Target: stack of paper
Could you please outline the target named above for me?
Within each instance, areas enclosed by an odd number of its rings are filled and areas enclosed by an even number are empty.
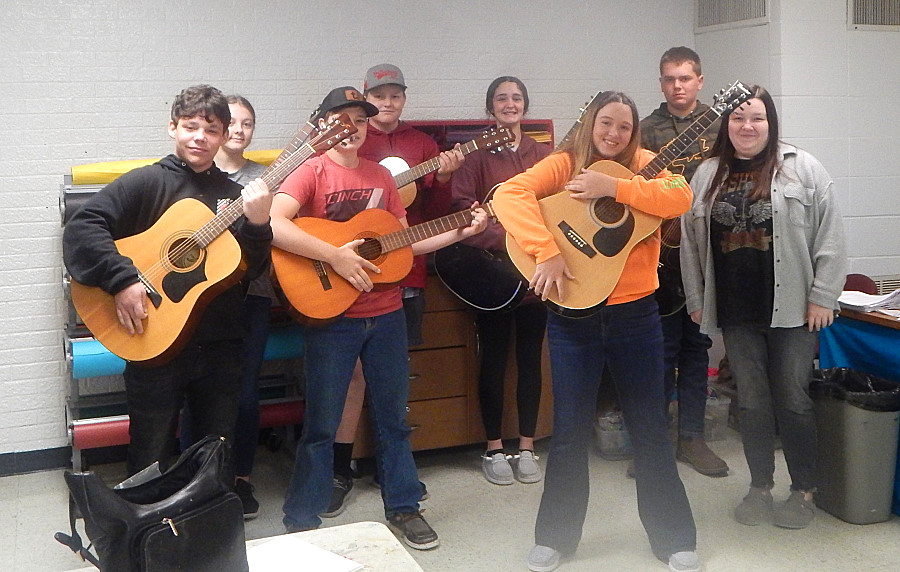
[[[841,306],[846,309],[868,312],[889,309],[900,309],[900,289],[898,289],[886,295],[872,295],[857,291],[843,291],[838,300]]]
[[[256,545],[250,546],[247,552],[249,567],[252,572],[355,572],[363,569],[363,565],[313,545],[289,534],[274,537]]]

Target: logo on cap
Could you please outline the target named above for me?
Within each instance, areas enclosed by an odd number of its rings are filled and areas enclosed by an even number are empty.
[[[383,69],[381,70],[375,70],[373,73],[374,77],[380,80],[386,77],[393,79],[397,79],[398,73],[393,70],[389,70]]]
[[[345,99],[349,101],[365,101],[364,97],[355,89],[346,89],[345,92]]]

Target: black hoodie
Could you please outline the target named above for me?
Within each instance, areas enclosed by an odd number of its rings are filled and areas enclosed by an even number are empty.
[[[66,224],[63,235],[64,262],[73,279],[84,285],[97,286],[112,295],[137,281],[138,272],[130,258],[119,254],[114,241],[143,232],[152,226],[173,203],[188,197],[200,200],[215,213],[221,200],[238,198],[242,187],[228,179],[225,173],[214,166],[203,172],[195,172],[176,155],[169,155],[157,163],[128,172],[110,183],[85,203]],[[207,307],[191,340],[197,342],[242,338],[246,334],[243,313],[244,284],[237,284],[217,296]],[[253,225],[242,215],[229,229],[240,244],[247,269],[243,279],[246,284],[269,267],[272,232],[270,224]]]

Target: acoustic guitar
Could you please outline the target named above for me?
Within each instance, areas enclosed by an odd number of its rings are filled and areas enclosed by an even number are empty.
[[[479,311],[505,311],[514,309],[528,293],[528,286],[510,260],[505,250],[499,251],[484,249],[457,242],[436,251],[433,258],[436,274],[448,289],[464,302]],[[597,92],[580,110],[579,117],[556,147],[557,150],[572,137],[582,123],[585,110],[602,92]],[[502,182],[493,186],[482,201],[487,203]]]
[[[411,168],[404,159],[394,156],[383,158],[379,163],[390,171],[393,176],[404,207],[408,207],[415,199],[417,192],[416,180],[441,168],[437,156]],[[506,128],[495,128],[458,147],[461,153],[466,155],[478,149],[486,149],[494,151],[501,150],[513,141],[513,134]]]
[[[544,223],[553,236],[567,265],[576,279],[565,279],[566,301],[562,301],[555,289],[546,302],[554,312],[567,317],[584,317],[596,313],[605,302],[617,283],[629,254],[636,244],[655,233],[662,219],[617,202],[609,197],[586,200],[573,199],[568,192],[559,192],[538,201]],[[751,97],[750,91],[739,81],[717,93],[713,105],[678,136],[667,144],[638,174],[648,179],[655,178],[664,168],[675,160],[723,113],[738,106]],[[536,264],[533,256],[525,252],[511,236],[507,235],[506,244],[511,260],[529,282],[534,275]],[[598,161],[587,168],[619,178],[631,179],[635,176],[630,170],[612,161]]]
[[[382,272],[369,274],[373,283],[378,285],[393,284],[403,279],[411,270],[413,262],[412,244],[448,231],[468,226],[473,220],[473,210],[465,210],[406,228],[392,213],[381,209],[365,209],[347,221],[340,222],[314,217],[300,217],[291,221],[300,229],[335,246],[340,246],[357,239],[365,239],[356,249],[358,255],[376,265]],[[336,272],[326,263],[273,247],[272,254],[275,273],[285,299],[302,316],[316,320],[328,320],[339,316],[355,302],[361,292]],[[493,217],[489,204],[484,209]]]
[[[138,271],[138,279],[145,289],[151,303],[148,307],[148,317],[143,322],[144,334],[131,335],[118,323],[114,297],[99,288],[71,281],[71,299],[78,313],[95,338],[114,354],[125,360],[158,365],[174,357],[188,340],[203,310],[214,297],[239,281],[244,271],[241,248],[234,236],[226,229],[243,214],[243,200],[239,197],[216,215],[201,201],[190,198],[178,201],[169,207],[155,224],[144,232],[117,240],[115,244],[120,253],[131,258]],[[335,118],[319,133],[307,141],[303,128],[295,138],[296,149],[268,167],[261,176],[272,190],[298,166],[316,153],[330,148],[356,131],[347,114]]]
[[[499,251],[472,246],[461,242],[456,242],[434,252],[433,260],[435,272],[439,278],[450,291],[467,304],[479,311],[504,311],[514,309],[528,293],[528,287],[512,264],[505,250]],[[486,211],[493,217],[489,199],[499,184],[490,190],[485,198]]]

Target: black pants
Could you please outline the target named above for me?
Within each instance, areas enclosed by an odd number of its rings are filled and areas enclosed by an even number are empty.
[[[128,451],[127,469],[129,476],[158,460],[163,469],[166,465],[166,459],[171,453],[180,411],[186,399],[192,415],[193,435],[196,441],[209,434],[224,436],[230,443],[234,433],[244,360],[242,340],[233,340],[188,347],[172,360],[159,367],[145,368],[129,362],[124,373],[128,413],[130,417],[130,443]]]
[[[517,374],[517,404],[520,436],[533,437],[535,433],[540,402],[542,381],[541,370],[542,345],[547,321],[547,310],[542,303],[525,303],[508,312],[479,312],[476,317],[481,349],[481,366],[479,378],[479,392],[481,411],[487,440],[500,439],[504,404],[504,381],[512,331],[515,326],[515,342]]]

